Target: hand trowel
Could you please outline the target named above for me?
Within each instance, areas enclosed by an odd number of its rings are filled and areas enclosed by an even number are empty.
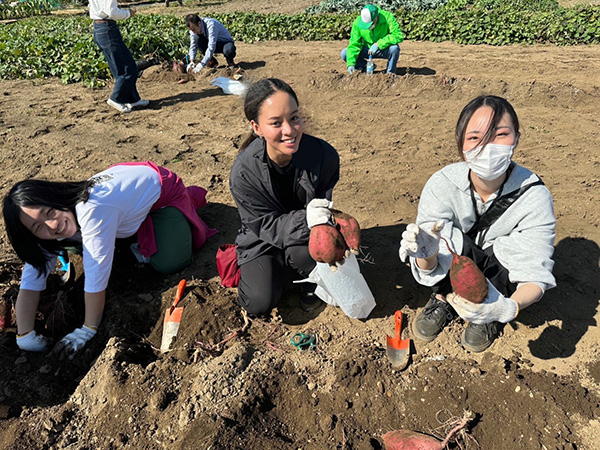
[[[395,333],[394,338],[386,335],[387,341],[387,356],[394,370],[402,370],[408,365],[410,354],[410,339],[401,339],[402,323],[402,313],[399,309],[395,314]]]
[[[186,285],[186,280],[182,279],[179,283],[174,301],[170,308],[166,310],[163,325],[163,331],[160,350],[164,352],[168,351],[173,339],[177,335],[181,319],[183,308],[177,306],[183,295]]]

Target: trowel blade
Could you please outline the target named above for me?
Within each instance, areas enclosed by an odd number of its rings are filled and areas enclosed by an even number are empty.
[[[395,339],[387,336],[387,347],[386,351],[388,359],[390,362],[394,370],[400,370],[404,369],[408,365],[410,354],[410,339],[399,340],[397,343]]]

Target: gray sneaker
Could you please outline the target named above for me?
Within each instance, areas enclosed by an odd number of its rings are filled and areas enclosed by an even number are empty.
[[[412,323],[412,330],[414,335],[420,340],[427,342],[432,341],[441,331],[456,315],[453,308],[446,302],[437,299],[435,292],[423,309]]]
[[[492,322],[487,324],[479,325],[470,322],[467,327],[461,335],[461,345],[467,350],[476,353],[481,352],[488,348],[499,335],[501,323],[497,322]]]

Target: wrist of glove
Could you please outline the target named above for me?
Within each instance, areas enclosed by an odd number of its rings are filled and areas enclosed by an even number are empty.
[[[17,336],[16,340],[18,347],[22,350],[34,352],[42,352],[47,350],[50,346],[52,342],[52,339],[41,335],[38,335],[35,330],[30,331],[30,332],[23,335]]]
[[[201,64],[199,64],[195,66],[193,70],[193,73],[197,74],[198,73],[202,70],[204,66]]]
[[[333,207],[333,202],[326,199],[313,199],[308,203],[306,210],[306,217],[308,228],[311,229],[317,225],[325,224],[331,221],[332,214],[329,208]]]
[[[433,226],[431,230],[426,230],[413,223],[408,225],[406,229],[402,234],[402,238],[400,244],[399,255],[401,260],[405,262],[408,256],[415,258],[430,258],[438,254],[440,241],[440,233],[445,225],[445,220],[438,220]]]
[[[476,324],[487,324],[495,321],[503,323],[507,323],[514,319],[518,315],[519,309],[517,302],[510,298],[504,297],[493,285],[489,280],[486,280],[488,285],[488,295],[482,304],[473,303],[454,293],[448,294],[446,299],[456,311],[460,317],[469,322]]]
[[[92,337],[96,334],[96,330],[83,324],[81,328],[76,329],[61,339],[53,351],[65,353],[70,359],[75,353],[79,352]]]
[[[348,73],[351,74],[355,71],[355,66],[352,65],[347,67]]]

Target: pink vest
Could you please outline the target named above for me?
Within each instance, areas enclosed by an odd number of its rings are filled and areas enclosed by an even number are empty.
[[[161,195],[151,208],[150,212],[169,206],[176,207],[187,219],[191,226],[193,250],[200,248],[208,238],[218,233],[218,230],[209,228],[196,212],[197,209],[206,205],[206,190],[197,186],[186,187],[180,177],[166,168],[157,166],[154,162],[148,161],[144,162],[135,162],[119,163],[114,166],[129,166],[140,165],[152,168],[160,175]],[[149,257],[157,252],[153,223],[149,214],[137,230],[140,254]]]

